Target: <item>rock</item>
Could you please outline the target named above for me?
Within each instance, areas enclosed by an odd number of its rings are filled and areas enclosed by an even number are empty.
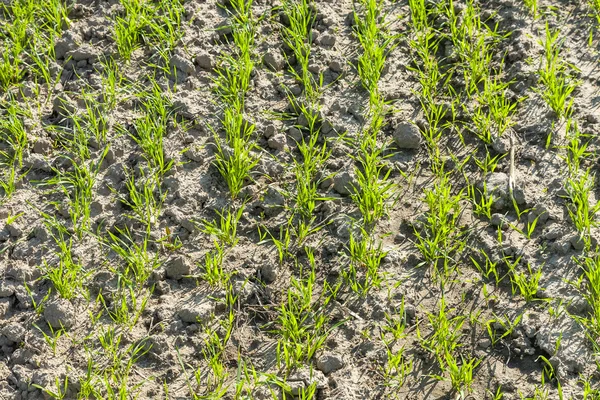
[[[333,181],[333,186],[335,191],[342,195],[349,195],[355,193],[355,188],[358,188],[358,183],[354,175],[347,171],[342,171],[334,176]]]
[[[66,94],[59,94],[53,99],[53,103],[52,110],[55,113],[60,116],[67,117],[75,113],[77,108],[75,102],[69,98]]]
[[[548,221],[550,215],[548,210],[546,206],[542,204],[537,204],[528,214],[528,223],[533,223],[537,218],[537,226],[542,225]]]
[[[324,390],[327,386],[327,380],[322,372],[318,370],[309,370],[306,368],[302,368],[289,376],[287,382],[291,388],[290,392],[292,395],[296,395],[300,394],[303,389],[311,385],[315,385],[318,390]]]
[[[6,317],[12,304],[12,300],[9,298],[0,298],[0,319],[2,319]]]
[[[493,207],[497,210],[504,208],[507,204],[509,197],[509,187],[508,189],[509,178],[507,174],[499,172],[501,173],[492,173],[487,177],[486,182],[486,186],[488,193],[493,196]]]
[[[21,227],[19,223],[15,222],[6,225],[6,227],[11,237],[16,238],[22,236],[24,232],[22,227]]]
[[[55,42],[54,46],[54,50],[56,59],[63,59],[68,52],[74,50],[77,46],[75,37],[71,31],[65,31],[60,39]]]
[[[89,60],[92,62],[98,58],[99,54],[98,50],[91,46],[86,44],[84,44],[78,48],[67,52],[65,57],[71,57],[72,60],[76,62],[84,60]]]
[[[501,137],[496,137],[494,138],[492,143],[492,147],[497,153],[502,154],[506,154],[509,152],[510,148],[510,142],[509,138],[504,136],[499,136]]]
[[[276,134],[276,129],[274,125],[272,124],[268,124],[270,125],[265,126],[263,134],[267,139],[270,138]]]
[[[221,36],[225,36],[231,34],[232,32],[232,26],[229,20],[225,19],[226,20],[223,20],[217,25],[216,30]]]
[[[268,139],[268,146],[272,149],[281,151],[285,149],[287,142],[286,136],[283,134],[276,134]]]
[[[393,133],[393,137],[397,147],[401,149],[415,149],[419,148],[421,141],[421,133],[418,127],[413,124],[406,122],[402,122],[396,126]]]
[[[574,234],[569,240],[574,249],[578,251],[583,250],[585,246],[585,242],[583,238],[578,234]]]
[[[537,347],[548,354],[553,355],[549,360],[559,375],[563,377],[568,374],[577,374],[585,370],[585,368],[591,357],[590,353],[586,346],[581,345],[585,336],[576,322],[566,318],[564,321],[553,321],[553,323],[545,323],[541,325],[539,331],[536,333],[535,340]],[[560,345],[557,350],[556,344],[560,339]]]
[[[199,297],[195,297],[184,303],[180,308],[177,313],[177,314],[182,321],[188,323],[205,323],[209,321],[214,310],[214,305],[207,300]]]
[[[298,117],[296,122],[297,126],[303,127],[307,128],[309,125],[309,121],[305,113],[301,113]]]
[[[39,139],[34,143],[33,148],[33,152],[39,154],[46,154],[50,151],[52,147],[52,143],[48,140],[44,139]]]
[[[293,126],[288,129],[288,135],[296,142],[301,142],[303,138],[302,133],[297,127]]]
[[[198,94],[190,94],[187,92],[183,92],[181,96],[176,97],[173,101],[173,109],[179,114],[185,118],[192,120],[196,118],[200,115],[202,111],[200,105],[202,104],[202,100]]]
[[[547,240],[554,240],[564,236],[564,229],[559,226],[552,226],[544,233],[543,237]]]
[[[3,280],[1,281],[0,282],[0,298],[3,298],[8,297],[14,294],[15,290],[15,286],[13,284],[9,283],[4,280]]]
[[[73,326],[76,318],[75,309],[69,301],[65,299],[59,298],[48,303],[45,308],[43,314],[46,321],[52,328],[56,329],[65,328],[67,329]]]
[[[496,213],[492,214],[490,222],[492,226],[504,228],[508,228],[508,222],[506,218],[503,214],[499,213]]]
[[[321,371],[326,375],[337,370],[341,369],[344,365],[342,358],[340,355],[333,353],[325,353],[318,358],[316,362],[317,369]]]
[[[321,45],[329,47],[334,46],[336,41],[336,37],[334,35],[330,34],[323,34],[318,37],[318,41]]]
[[[26,333],[25,329],[20,323],[13,322],[3,327],[1,333],[9,340],[15,343],[19,343],[23,341],[25,337]]]
[[[263,64],[267,67],[274,71],[279,71],[283,69],[284,65],[284,59],[280,52],[276,50],[269,50],[264,54],[263,59]]]
[[[204,70],[210,71],[213,70],[214,66],[214,62],[212,56],[208,53],[204,52],[202,53],[197,55],[195,59],[196,64],[201,68]]]
[[[193,63],[188,59],[178,54],[174,54],[170,59],[170,64],[179,70],[188,75],[193,75],[195,72],[195,68]]]
[[[165,268],[166,276],[171,279],[179,280],[185,276],[190,274],[191,268],[190,264],[184,256],[179,256],[167,262]]]
[[[338,60],[332,60],[329,64],[329,66],[330,70],[334,72],[339,73],[343,72],[344,68],[344,64],[342,61]]]
[[[278,266],[274,263],[268,263],[264,265],[263,265],[260,271],[261,272],[261,276],[266,283],[270,283],[274,282],[277,278],[279,271]]]
[[[255,283],[248,280],[238,280],[233,283],[233,292],[237,297],[241,305],[255,304],[258,291],[258,287]]]
[[[50,172],[52,171],[51,165],[42,154],[30,153],[23,159],[23,164],[26,169],[39,170],[39,171]]]

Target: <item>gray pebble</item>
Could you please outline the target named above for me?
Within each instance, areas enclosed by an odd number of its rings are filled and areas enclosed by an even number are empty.
[[[398,148],[403,149],[415,149],[419,148],[421,141],[421,133],[418,127],[413,124],[407,122],[403,122],[398,124],[394,130],[393,135],[394,140]]]

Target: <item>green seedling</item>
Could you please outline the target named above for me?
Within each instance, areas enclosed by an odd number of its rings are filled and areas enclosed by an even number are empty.
[[[479,254],[483,259],[483,263],[477,261],[473,256],[469,256],[473,264],[477,269],[486,279],[491,279],[492,275],[497,285],[502,279],[498,272],[498,262],[493,262],[484,250],[478,249]]]
[[[334,327],[328,327],[328,317],[324,311],[332,297],[322,297],[316,301],[312,300],[315,288],[316,270],[316,265],[313,252],[306,248],[310,269],[309,273],[305,273],[300,265],[300,278],[291,277],[291,287],[287,292],[287,296],[283,303],[278,309],[276,328],[271,331],[279,336],[277,348],[277,364],[283,364],[288,371],[304,362],[310,361],[313,357],[323,346],[325,341]]]
[[[494,314],[494,317],[486,322],[486,328],[491,341],[493,346],[494,345],[501,341],[506,337],[510,336],[521,321],[523,314],[520,314],[511,320],[507,314],[500,316]],[[495,329],[494,325],[501,325],[500,333]]]
[[[140,169],[141,177],[136,179],[133,173],[129,171],[129,176],[125,181],[126,194],[117,194],[122,204],[132,211],[125,214],[127,217],[139,222],[145,226],[148,233],[157,223],[162,211],[162,206],[168,193],[163,193],[159,184],[157,175],[146,177],[144,172]],[[116,194],[116,189],[112,191]]]
[[[509,268],[511,272],[510,276],[512,287],[513,296],[517,291],[517,289],[524,299],[528,302],[536,299],[539,291],[539,282],[542,276],[542,269],[540,268],[534,272],[529,263],[527,267],[527,272],[521,271],[517,272],[514,267]]]
[[[580,83],[571,77],[571,71],[576,68],[569,64],[561,57],[560,52],[563,45],[563,41],[559,39],[560,31],[556,30],[551,30],[547,22],[545,39],[539,43],[544,47],[545,55],[543,62],[539,70],[540,82],[543,87],[540,91],[543,97],[550,107],[555,113],[558,119],[564,118],[568,118],[571,114],[573,102],[572,94]],[[550,135],[546,144],[549,145],[550,141]]]
[[[383,278],[379,272],[379,267],[383,259],[387,253],[383,251],[381,242],[375,242],[364,228],[362,228],[359,234],[352,233],[350,239],[347,250],[347,255],[349,262],[347,269],[342,271],[342,276],[354,292],[362,296],[366,296],[372,288],[380,288]]]
[[[111,267],[113,271],[123,278],[126,284],[135,284],[140,286],[146,283],[152,272],[160,266],[160,262],[157,253],[153,256],[149,254],[148,247],[150,243],[150,238],[146,235],[142,236],[140,244],[137,243],[128,228],[122,229],[116,228],[116,233],[108,231],[109,237],[103,241],[123,262],[123,266],[119,269]]]
[[[452,353],[461,346],[460,341],[462,336],[461,329],[465,321],[465,316],[459,315],[449,318],[445,297],[442,297],[439,302],[439,310],[437,314],[427,312],[427,316],[431,330],[431,334],[427,337],[422,336],[419,328],[417,328],[417,335],[421,341],[421,346],[439,357],[443,357],[448,353]]]
[[[223,271],[224,249],[218,242],[215,242],[215,249],[206,253],[204,261],[204,270],[200,277],[212,287],[224,287],[229,280],[229,275]]]
[[[0,114],[0,168],[3,170],[0,173],[0,187],[3,189],[5,198],[10,198],[15,191],[17,183],[25,176],[27,172],[20,173],[23,167],[23,155],[28,146],[28,138],[23,119],[31,115],[11,100],[7,105],[4,113]]]
[[[461,191],[457,194],[453,194],[448,174],[443,173],[434,185],[434,189],[425,189],[425,196],[424,200],[428,207],[427,211],[424,215],[420,224],[414,228],[416,239],[415,245],[424,257],[426,263],[434,267],[434,277],[447,278],[454,268],[453,255],[465,247],[465,242],[461,237],[463,235],[458,226],[461,210],[461,203],[463,199],[463,192]]]
[[[65,376],[64,382],[62,384],[58,377],[55,378],[55,383],[56,391],[49,388],[41,386],[37,384],[32,384],[32,386],[42,391],[46,395],[53,399],[61,399],[59,400],[65,399],[68,393],[68,376]]]
[[[244,206],[240,206],[237,211],[233,212],[231,208],[223,211],[216,211],[219,217],[219,219],[212,222],[203,219],[200,223],[200,230],[204,233],[213,236],[221,243],[233,247],[238,243],[239,239],[237,236],[237,225],[243,214],[244,210]]]
[[[50,332],[48,335],[45,331],[36,324],[32,325],[39,331],[40,331],[43,336],[46,343],[52,351],[52,353],[55,357],[57,353],[57,348],[58,342],[62,336],[65,332],[63,328],[54,330],[48,323],[48,328]]]
[[[316,18],[316,12],[312,6],[312,0],[284,0],[282,3],[282,11],[287,17],[289,21],[289,25],[282,25],[282,38],[285,45],[293,51],[297,63],[300,67],[300,73],[290,66],[289,71],[303,87],[305,95],[310,103],[314,103],[320,95],[320,90],[322,77],[316,81],[309,69],[309,62],[311,49],[312,37],[311,29],[315,22]]]
[[[465,357],[461,355],[460,359],[447,352],[444,354],[443,358],[439,358],[438,360],[443,370],[449,374],[452,386],[455,391],[460,394],[460,398],[465,398],[466,394],[467,393],[472,391],[473,373],[482,360],[477,358]],[[443,376],[435,375],[433,376],[439,380],[444,380]]]
[[[582,239],[588,242],[591,234],[591,227],[597,226],[596,216],[600,208],[600,202],[596,202],[593,206],[590,201],[590,197],[595,183],[595,175],[591,172],[591,168],[584,171],[580,171],[577,175],[567,178],[566,189],[571,202],[567,207],[569,215],[578,232],[582,235]]]
[[[48,215],[42,214],[46,226],[58,249],[54,252],[58,259],[58,263],[50,265],[45,259],[43,265],[38,267],[41,271],[44,279],[51,281],[54,289],[62,298],[69,299],[74,297],[83,290],[83,281],[90,273],[85,271],[82,265],[73,258],[72,252],[73,238],[69,237],[65,227]]]

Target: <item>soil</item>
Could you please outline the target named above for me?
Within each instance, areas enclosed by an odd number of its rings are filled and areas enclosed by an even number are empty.
[[[380,86],[392,110],[380,138],[391,143],[386,153],[396,197],[373,232],[387,252],[380,269],[385,283],[362,298],[343,284],[336,301],[328,305],[330,333],[322,351],[286,378],[291,386],[301,387],[319,379],[317,399],[455,399],[450,382],[433,377],[441,373],[437,359],[421,347],[419,337],[431,334],[427,313],[437,313],[444,294],[450,316],[466,316],[461,331],[461,353],[482,359],[474,374],[471,399],[489,398],[501,385],[506,400],[535,395],[547,358],[555,368],[565,398],[582,399],[581,376],[598,385],[598,358],[576,317],[587,315],[587,303],[574,284],[582,273],[575,259],[582,251],[564,199],[564,127],[555,128],[554,146],[545,148],[553,117],[537,90],[537,69],[543,53],[544,20],[534,20],[519,0],[479,0],[483,15],[489,16],[501,32],[511,33],[497,48],[495,64],[506,54],[504,79],[513,81],[508,96],[523,97],[516,116],[515,178],[522,208],[542,215],[530,240],[507,225],[523,226],[509,202],[496,204],[492,221],[475,215],[466,201],[460,222],[469,239],[455,274],[442,293],[415,246],[414,225],[425,210],[423,190],[433,185],[426,146],[413,132],[423,119],[411,52],[408,2],[383,0],[390,32],[400,34],[396,48],[388,55]],[[123,169],[143,163],[142,150],[116,127],[128,127],[140,112],[135,101],[124,92],[109,119],[109,151],[95,184],[92,207],[92,233],[72,240],[72,253],[83,266],[85,292],[70,300],[59,299],[40,269],[57,261],[56,246],[39,213],[50,213],[69,227],[69,217],[60,204],[65,198],[38,184],[54,175],[53,168],[63,168],[60,147],[51,127],[70,123],[59,107],[61,100],[82,112],[81,93],[89,87],[99,90],[98,56],[118,56],[110,25],[119,8],[118,1],[79,0],[69,28],[62,36],[53,71],[61,76],[56,90],[39,94],[41,107],[25,120],[30,140],[24,162],[26,173],[14,195],[0,205],[0,398],[13,399],[48,398],[34,384],[53,389],[68,376],[68,398],[76,398],[90,359],[100,365],[108,361],[97,338],[115,325],[105,312],[96,322],[94,318],[104,307],[95,300],[98,293],[110,294],[118,285],[111,268],[118,260],[99,239],[119,227],[143,233],[143,227],[124,216],[127,211],[116,195],[126,191]],[[221,135],[219,120],[222,109],[212,87],[219,54],[232,51],[226,35],[214,28],[228,22],[228,13],[214,0],[187,0],[185,5],[184,36],[171,62],[178,67],[177,76],[159,76],[162,89],[171,93],[174,115],[163,148],[176,165],[162,183],[168,196],[151,235],[158,240],[168,231],[182,243],[175,251],[157,243],[149,250],[161,263],[146,285],[153,290],[137,323],[124,334],[120,349],[141,343],[150,350],[132,365],[127,387],[141,399],[190,399],[188,376],[198,394],[205,394],[209,376],[205,356],[206,327],[216,327],[229,316],[222,304],[224,294],[200,278],[205,254],[214,248],[213,238],[199,231],[192,221],[211,220],[231,202],[227,186],[214,165],[213,128]],[[295,204],[286,194],[295,184],[289,165],[298,154],[294,139],[296,122],[274,118],[275,113],[288,111],[289,102],[282,85],[293,89],[296,84],[286,66],[278,16],[271,1],[254,0],[253,11],[258,20],[255,70],[247,97],[246,118],[254,123],[260,161],[243,191],[248,200],[238,227],[239,243],[228,252],[224,263],[238,297],[234,330],[225,350],[229,389],[224,398],[234,398],[236,378],[244,362],[259,374],[287,375],[277,363],[278,336],[270,331],[299,267],[291,261],[279,266],[276,247],[261,240],[258,227],[277,233],[287,221]],[[369,94],[361,87],[355,65],[360,48],[351,26],[352,1],[346,0],[316,1],[317,14],[311,68],[325,77],[321,113],[332,129],[326,134],[333,139],[344,132],[351,139],[363,128]],[[332,140],[332,155],[323,174],[338,174],[319,188],[325,200],[317,208],[316,219],[325,226],[305,243],[314,250],[317,266],[315,302],[327,283],[339,281],[353,220],[361,216],[346,187],[353,178],[353,148],[342,140]],[[545,19],[561,29],[562,55],[579,70],[581,84],[574,94],[574,117],[583,132],[590,134],[592,153],[598,147],[598,45],[588,46],[589,32],[594,22],[580,0],[540,1],[542,8],[552,6]],[[542,269],[538,301],[524,302],[507,279],[498,284],[483,278],[470,261],[483,250],[494,260],[508,254],[521,255],[520,268]],[[393,346],[403,348],[413,367],[402,387],[387,387],[382,371],[388,356],[380,335],[388,316],[405,304],[407,334]],[[120,63],[127,80],[145,85],[153,50],[142,46],[128,63]],[[472,135],[463,143],[450,131],[443,148],[460,159],[485,155],[483,144]],[[522,316],[514,331],[493,346],[484,322],[496,316]],[[503,157],[491,178],[505,197],[510,157]],[[25,79],[20,99],[23,106],[37,102],[32,80]],[[251,398],[272,398],[264,377],[254,381]],[[44,336],[64,326],[54,352]],[[551,399],[559,398],[556,379],[545,385]],[[477,180],[484,181],[474,163],[465,168]],[[300,265],[308,265],[303,249],[295,249]],[[455,189],[465,184],[461,174],[454,174]],[[192,379],[195,370],[201,372],[200,386]],[[270,384],[275,397],[282,397],[282,390]],[[499,143],[491,154],[507,153]],[[104,149],[90,147],[96,159]],[[8,216],[21,215],[8,225]]]

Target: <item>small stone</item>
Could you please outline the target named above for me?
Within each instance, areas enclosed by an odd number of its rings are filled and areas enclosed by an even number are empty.
[[[4,280],[0,281],[0,298],[3,298],[8,297],[14,294],[15,290],[15,286],[9,283]]]
[[[296,122],[297,126],[304,127],[306,127],[305,128],[309,126],[309,121],[305,113],[301,113],[298,117]]]
[[[492,214],[490,222],[492,226],[504,228],[508,227],[508,222],[506,218],[503,214],[499,213],[496,213]]]
[[[330,70],[334,72],[339,73],[343,72],[344,68],[344,63],[338,60],[332,60],[329,64],[329,66]]]
[[[192,75],[196,72],[193,63],[188,59],[178,54],[174,54],[170,60],[170,64],[179,70],[183,72],[188,75]]]
[[[498,210],[503,208],[506,204],[507,200],[509,196],[509,190],[508,186],[509,180],[508,175],[504,173],[492,173],[487,177],[486,182],[486,188],[489,194],[493,196],[494,201],[493,205],[494,209]]]
[[[266,283],[270,283],[274,282],[277,278],[279,271],[278,266],[274,263],[269,263],[264,265],[263,265],[261,269],[261,276]]]
[[[285,149],[287,141],[286,136],[283,134],[277,134],[268,139],[268,146],[273,149],[281,151]]]
[[[598,116],[592,113],[588,114],[587,113],[586,118],[587,122],[591,124],[595,124],[599,122]]]
[[[69,328],[74,325],[76,316],[74,307],[68,300],[60,298],[53,301],[46,305],[44,312],[44,317],[48,324],[54,329]]]
[[[336,371],[342,368],[344,364],[342,360],[341,356],[334,353],[325,353],[317,359],[316,365],[319,370],[326,374]]]
[[[492,147],[497,153],[502,154],[506,154],[509,152],[510,148],[510,142],[509,138],[505,137],[495,137],[492,143]]]
[[[398,148],[403,149],[415,149],[419,148],[421,141],[421,134],[418,127],[413,124],[406,122],[402,122],[396,126],[393,135],[394,140]]]
[[[7,224],[6,227],[8,229],[9,233],[13,238],[17,238],[23,235],[23,230],[19,223],[12,222],[14,223]]]
[[[585,246],[585,242],[583,238],[578,234],[576,234],[572,236],[569,240],[574,249],[578,251],[583,250]]]
[[[9,298],[0,298],[0,318],[5,318],[8,313],[9,310],[12,303],[11,299]]]
[[[479,347],[483,349],[486,349],[490,347],[491,345],[491,340],[487,338],[482,338],[484,339],[479,340],[478,344],[478,348]]]
[[[91,46],[86,44],[84,44],[78,48],[67,52],[66,55],[67,57],[71,57],[72,60],[76,62],[83,60],[89,60],[94,61],[98,58],[99,54],[98,50]]]
[[[166,275],[168,278],[178,280],[182,278],[186,275],[189,275],[191,269],[190,264],[183,256],[179,256],[172,259],[166,263],[165,270]]]
[[[264,135],[267,139],[270,138],[275,135],[276,131],[276,129],[274,125],[272,124],[268,124],[264,129]]]
[[[3,327],[1,333],[9,340],[15,343],[19,343],[23,341],[25,337],[26,333],[25,329],[20,323],[13,322]]]
[[[63,95],[57,95],[53,100],[53,105],[52,109],[55,114],[65,117],[72,115],[76,110],[76,105],[67,95],[61,94]]]
[[[56,41],[54,45],[54,50],[56,59],[65,59],[66,53],[76,48],[76,44],[72,38],[67,36],[68,31],[63,34],[63,38]]]
[[[333,186],[335,191],[342,195],[349,195],[355,192],[355,187],[356,189],[358,184],[355,177],[347,171],[342,171],[334,176],[333,181]]]
[[[51,172],[52,168],[50,164],[45,157],[41,154],[34,153],[30,153],[24,158],[23,163],[24,167],[27,169],[37,170],[47,172]]]
[[[210,54],[206,53],[202,53],[198,55],[197,55],[195,59],[196,64],[201,68],[209,71],[213,69],[214,68],[214,64],[213,59]]]
[[[334,35],[330,34],[323,34],[318,37],[318,41],[321,45],[329,47],[334,46],[336,41],[336,37]]]
[[[46,154],[51,150],[52,146],[51,142],[48,140],[43,139],[39,139],[34,143],[33,147],[33,151],[38,154]]]
[[[232,33],[232,28],[231,23],[227,20],[223,20],[217,25],[216,29],[219,34],[223,36],[228,35]]]
[[[204,323],[208,321],[213,313],[214,307],[211,303],[205,300],[199,299],[191,299],[191,301],[183,304],[177,313],[180,318],[183,322],[190,323]]]
[[[274,71],[279,71],[283,69],[284,65],[284,60],[280,52],[275,50],[271,50],[264,54],[263,59],[263,64],[267,67]]]
[[[532,224],[537,218],[537,224],[540,225],[546,223],[549,218],[550,215],[548,210],[546,206],[544,205],[536,205],[530,213],[528,213],[528,223]]]
[[[559,254],[564,255],[568,253],[571,247],[571,243],[568,241],[557,241],[552,245],[552,249]]]
[[[394,243],[398,244],[402,243],[406,240],[406,236],[404,234],[400,233],[399,233],[394,236]]]
[[[296,127],[290,127],[288,131],[288,135],[295,141],[297,142],[301,142],[302,138],[302,132]]]
[[[554,227],[549,228],[547,232],[544,234],[544,238],[548,240],[554,240],[559,238],[563,236],[565,234],[564,233],[563,229],[557,226],[552,226]]]
[[[407,320],[411,321],[415,319],[416,315],[416,308],[413,304],[407,303],[405,303],[404,306],[404,310]]]

